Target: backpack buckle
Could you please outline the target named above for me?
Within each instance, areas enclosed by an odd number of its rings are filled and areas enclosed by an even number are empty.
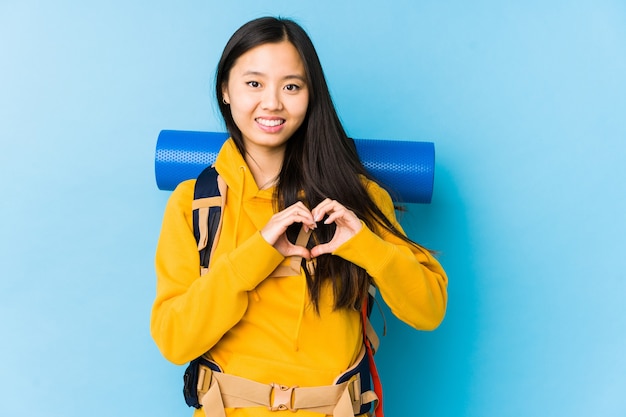
[[[298,387],[298,386],[289,387],[289,386],[273,383],[269,384],[272,388],[270,392],[270,399],[271,405],[267,408],[271,411],[281,411],[288,410],[294,412],[297,410],[293,408],[294,389]]]

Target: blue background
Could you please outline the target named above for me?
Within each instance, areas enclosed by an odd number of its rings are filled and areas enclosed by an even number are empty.
[[[414,332],[387,313],[388,334],[377,357],[385,385],[387,416],[458,417],[555,416],[626,416],[625,198],[626,158],[626,2],[616,0],[570,1],[343,1],[232,1],[112,1],[104,2],[4,0],[0,3],[0,177],[2,184],[0,216],[0,416],[189,416],[181,397],[181,369],[163,360],[149,336],[149,315],[154,292],[153,254],[167,193],[156,189],[153,168],[155,142],[160,129],[223,130],[211,96],[214,68],[226,40],[244,21],[267,14],[295,17],[310,33],[321,57],[342,120],[351,136],[434,141],[437,153],[435,190],[432,205],[410,205],[402,221],[411,236],[437,251],[450,276],[450,306],[444,323],[436,332]]]

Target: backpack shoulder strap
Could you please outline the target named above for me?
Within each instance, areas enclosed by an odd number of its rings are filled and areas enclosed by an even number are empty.
[[[375,293],[372,292],[373,287],[370,287],[370,291],[368,295],[364,300],[361,310],[361,317],[363,329],[363,338],[367,353],[370,373],[375,393],[378,398],[378,402],[375,407],[375,413],[376,417],[384,417],[382,384],[374,359],[374,355],[375,351],[378,347],[378,338],[369,320],[369,313],[372,311],[370,305],[373,301]]]
[[[192,204],[193,214],[193,226],[194,234],[198,247],[200,258],[201,275],[207,272],[212,253],[221,227],[221,214],[225,202],[226,192],[226,185],[213,166],[209,166],[201,172],[196,181],[194,192],[194,199]]]

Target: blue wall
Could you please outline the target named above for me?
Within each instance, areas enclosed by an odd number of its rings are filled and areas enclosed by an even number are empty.
[[[229,35],[243,22],[266,13],[295,17],[309,30],[324,64],[336,103],[349,133],[356,137],[426,140],[437,143],[436,189],[431,206],[411,205],[402,222],[412,237],[437,250],[450,278],[450,306],[445,322],[435,333],[414,332],[387,313],[388,331],[378,358],[387,393],[387,414],[429,417],[576,416],[626,416],[626,283],[624,279],[626,237],[626,4],[622,1],[448,1],[340,2],[250,1],[113,1],[105,2],[3,0],[0,4],[0,177],[3,183],[0,207],[0,415],[97,416],[189,416],[180,394],[181,368],[166,363],[151,341],[147,327],[154,290],[153,255],[167,193],[156,189],[153,173],[154,145],[160,129],[223,130],[212,101],[211,85],[218,56]]]

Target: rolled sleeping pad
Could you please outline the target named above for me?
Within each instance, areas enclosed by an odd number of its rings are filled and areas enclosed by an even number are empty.
[[[354,139],[359,156],[366,169],[377,181],[382,186],[389,191],[394,201],[408,203],[431,203],[434,179],[434,144],[430,142],[422,142],[391,140]],[[220,149],[229,135],[222,132],[211,132],[164,130],[158,136],[155,159],[155,175],[158,188],[162,190],[173,190],[180,182],[197,177],[204,168],[214,163]]]

